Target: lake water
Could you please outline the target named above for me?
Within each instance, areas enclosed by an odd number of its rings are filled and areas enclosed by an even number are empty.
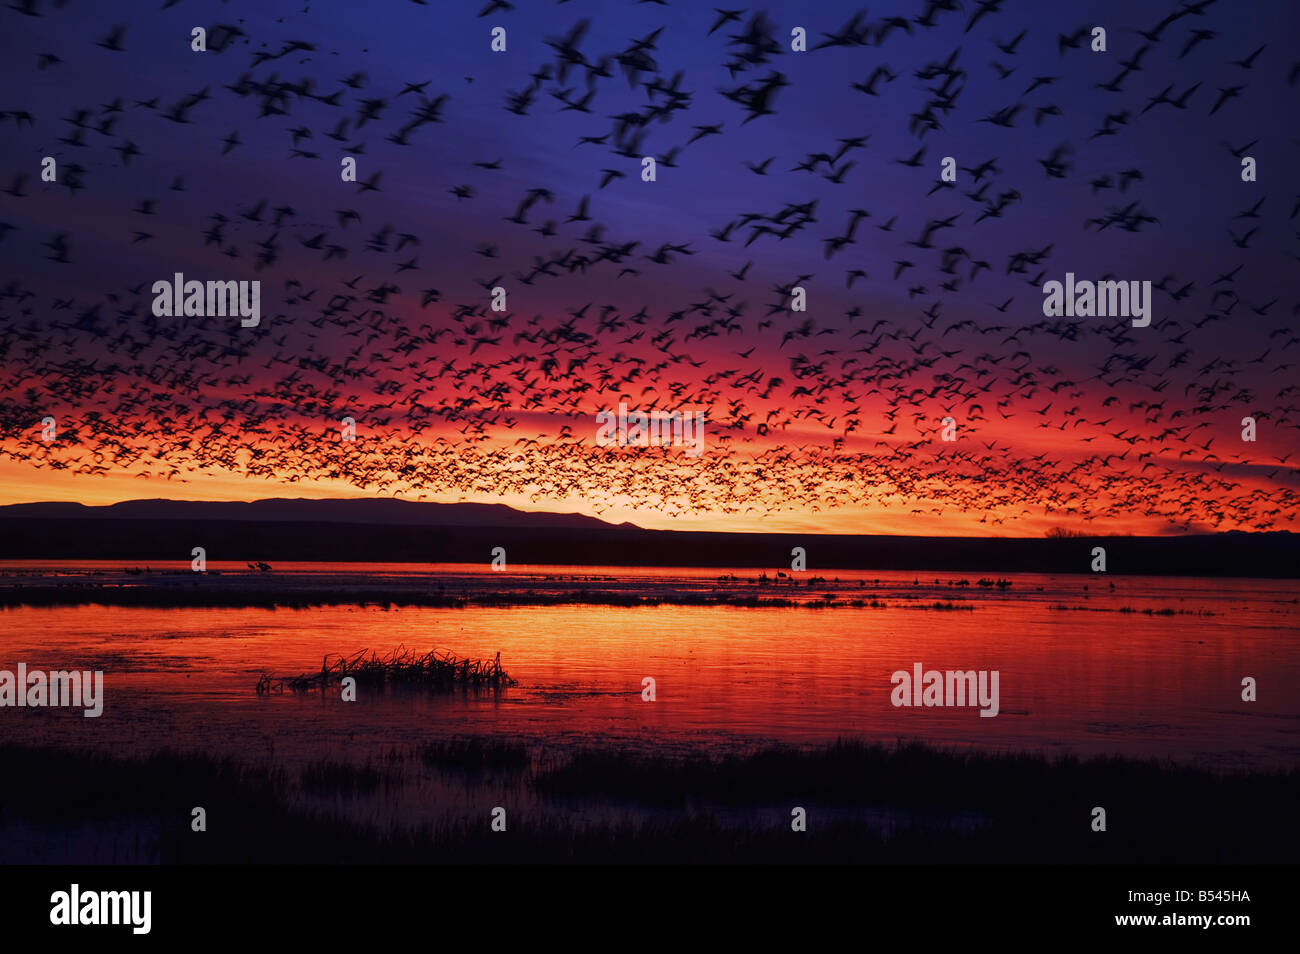
[[[728,605],[548,605],[431,608],[340,605],[307,609],[145,608],[95,605],[0,609],[0,668],[103,669],[106,695],[103,717],[85,720],[79,710],[0,709],[5,739],[100,747],[124,753],[167,746],[303,763],[326,756],[361,758],[389,747],[481,732],[554,746],[585,743],[682,750],[740,749],[773,741],[810,744],[850,735],[884,742],[913,737],[936,744],[1053,753],[1148,755],[1228,770],[1300,765],[1300,585],[1287,581],[1013,574],[1005,588],[956,585],[960,574],[834,571],[811,587],[759,585],[753,570],[513,566],[506,574],[468,566],[285,564],[266,574],[247,574],[243,565],[212,563],[230,586],[245,578],[266,586],[329,585],[344,591],[367,580],[472,593],[555,592],[608,588],[649,596],[752,593],[799,598],[803,605],[757,608]],[[323,656],[369,649],[383,654],[400,646],[489,659],[496,654],[519,685],[497,693],[363,693],[355,704],[316,694],[256,695],[259,674],[289,675],[318,669]],[[890,674],[918,663],[926,669],[998,670],[1000,712],[982,719],[977,708],[894,707]],[[65,580],[139,581],[122,563],[10,563],[0,563],[0,584],[53,584]],[[1258,702],[1242,702],[1242,678],[1258,680]],[[656,681],[656,702],[640,698],[645,676]],[[183,577],[186,564],[150,569]],[[932,609],[936,600],[962,609]]]

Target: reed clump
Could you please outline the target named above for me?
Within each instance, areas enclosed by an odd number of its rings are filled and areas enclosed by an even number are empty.
[[[262,675],[257,682],[257,693],[324,691],[341,684],[344,678],[353,677],[358,688],[408,687],[441,690],[461,687],[500,689],[518,684],[502,667],[499,652],[492,661],[470,659],[436,651],[421,653],[400,646],[385,657],[366,649],[351,657],[340,655],[325,655],[319,672],[287,676]]]

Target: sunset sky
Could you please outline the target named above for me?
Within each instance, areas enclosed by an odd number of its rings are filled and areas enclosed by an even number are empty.
[[[388,4],[377,10],[298,0],[237,21],[222,4],[0,15],[3,155],[0,230],[0,501],[386,496],[579,512],[660,529],[1039,536],[1053,526],[1123,534],[1300,528],[1300,433],[1297,140],[1279,119],[1296,114],[1300,85],[1283,42],[1300,24],[1293,4],[1215,5],[1157,26],[1169,5],[1012,3],[968,27],[974,7],[921,24],[925,3],[895,3],[854,21],[855,3],[764,4],[717,28],[708,4],[525,3],[478,18],[479,5]],[[229,317],[153,317],[151,286],[179,271],[192,280],[261,280],[262,321],[252,329]],[[1153,282],[1153,318],[1044,318],[1042,284],[1067,275]],[[623,403],[636,410],[705,412],[704,449],[596,446],[596,414]],[[1107,28],[1107,52],[1058,42],[1095,24]],[[355,157],[359,181],[381,176],[373,192],[340,180],[341,157]],[[770,82],[772,112],[749,119],[744,101]],[[1236,150],[1257,160],[1258,181],[1243,182]],[[207,26],[209,51],[191,52],[190,28]],[[124,21],[121,52],[97,44]],[[791,29],[807,29],[808,52],[790,51]],[[956,159],[956,183],[939,182],[943,157]],[[507,28],[506,52],[490,50],[492,27]],[[807,311],[791,311],[790,288],[806,289]],[[657,157],[656,181],[642,181],[642,156]],[[57,160],[57,182],[40,181],[45,156]],[[491,287],[506,289],[507,309],[491,310]],[[356,420],[356,441],[341,440],[342,418]],[[833,34],[861,38],[816,48]],[[1250,415],[1258,440],[1241,440]]]

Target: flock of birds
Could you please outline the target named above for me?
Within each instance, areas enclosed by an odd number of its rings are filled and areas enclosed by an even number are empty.
[[[512,192],[511,159],[464,154],[436,171],[437,195],[407,200],[397,155],[456,139],[457,100],[477,95],[474,76],[376,85],[382,54],[352,70],[317,42],[268,36],[285,23],[209,25],[207,49],[228,80],[140,98],[110,89],[86,58],[132,55],[132,23],[86,38],[58,3],[14,0],[4,30],[22,31],[22,18],[63,17],[65,46],[30,52],[32,75],[82,69],[81,100],[62,113],[0,107],[9,173],[0,197],[0,457],[41,471],[198,481],[224,473],[308,487],[328,480],[379,493],[447,500],[515,497],[655,519],[726,514],[748,529],[779,513],[826,514],[839,507],[923,517],[964,516],[1013,531],[1024,520],[1106,528],[1141,516],[1186,529],[1281,530],[1297,520],[1298,299],[1260,298],[1246,279],[1295,274],[1294,251],[1271,248],[1257,234],[1265,219],[1294,231],[1300,204],[1263,189],[1225,226],[1222,273],[1158,277],[1153,325],[1043,317],[1041,286],[1066,272],[1051,235],[998,248],[982,229],[1025,212],[1024,184],[1005,174],[1000,156],[961,159],[958,183],[939,179],[940,138],[966,127],[999,130],[1012,154],[1020,131],[1062,119],[1051,97],[1073,57],[1088,56],[1089,27],[1043,36],[1010,23],[1002,0],[924,0],[883,19],[856,12],[838,29],[809,31],[807,56],[842,55],[828,79],[868,107],[883,97],[911,97],[906,154],[881,155],[861,117],[847,117],[809,152],[775,131],[771,156],[734,158],[752,205],[698,234],[644,236],[613,196],[640,185],[642,156],[655,156],[659,176],[690,175],[702,148],[771,118],[795,82],[788,26],[761,10],[716,9],[703,39],[717,54],[715,91],[693,90],[673,52],[673,24],[601,50],[585,17],[547,37],[543,60],[509,67],[520,78],[497,105],[515,140],[546,139],[556,114],[580,116],[590,129],[568,148],[591,177],[586,191],[546,183]],[[1182,1],[1133,41],[1111,29],[1115,75],[1096,87],[1096,128],[1037,159],[1043,181],[1086,179],[1097,214],[1061,226],[1109,235],[1159,230],[1162,217],[1145,205],[1140,164],[1083,173],[1081,155],[1163,109],[1223,118],[1255,78],[1288,96],[1298,74],[1267,41],[1225,53],[1211,0]],[[287,137],[282,161],[337,185],[264,198],[253,174],[235,195],[169,172],[148,137],[223,121],[234,111]],[[220,317],[154,317],[150,284],[180,269],[114,265],[120,284],[95,293],[78,285],[79,247],[126,220],[114,262],[167,261],[159,246],[185,245],[186,277],[264,281],[259,327]],[[622,403],[637,411],[705,411],[707,452],[596,446],[594,414]],[[930,218],[913,202],[886,218],[867,209],[865,176],[910,174],[917,193],[947,202],[947,213]],[[1241,80],[1211,91],[1157,77],[1156,54],[1177,51],[1175,60],[1216,55]],[[458,239],[427,223],[442,212],[480,227],[467,250],[479,273],[433,262],[421,249]],[[901,37],[952,38],[951,50],[925,62],[886,61]],[[261,161],[240,129],[208,132],[213,159]],[[976,70],[1010,100],[981,117],[962,104]],[[200,194],[211,210],[201,221],[179,221],[179,193]],[[849,306],[794,310],[801,287],[824,303],[831,287]],[[1020,65],[1031,46],[1061,63],[1057,76]],[[811,273],[772,265],[795,248],[822,263]],[[339,157],[363,158],[356,184],[337,187]],[[124,200],[100,181],[129,174],[141,194]],[[479,14],[509,24],[516,4],[490,0]],[[1239,439],[1244,416],[1258,420],[1259,444]],[[57,182],[40,181],[42,156],[58,158]],[[1223,340],[1252,342],[1247,358],[1224,352]],[[491,309],[495,287],[510,288],[509,309]],[[47,414],[59,421],[56,440],[41,439]],[[1237,163],[1255,143],[1223,144]],[[897,300],[889,309],[864,303],[868,293]],[[945,417],[957,423],[958,440],[943,440]],[[356,440],[343,440],[342,419],[355,420]],[[1020,288],[996,302],[984,288]]]

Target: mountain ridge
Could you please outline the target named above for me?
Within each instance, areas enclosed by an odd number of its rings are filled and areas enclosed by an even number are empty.
[[[56,501],[0,505],[0,518],[160,520],[164,519],[277,522],[315,521],[325,523],[443,527],[533,527],[555,529],[635,528],[631,523],[615,524],[582,514],[522,511],[504,504],[466,503],[441,503],[388,498],[296,498],[274,497],[248,501],[189,501],[164,498],[146,498],[101,505]]]

